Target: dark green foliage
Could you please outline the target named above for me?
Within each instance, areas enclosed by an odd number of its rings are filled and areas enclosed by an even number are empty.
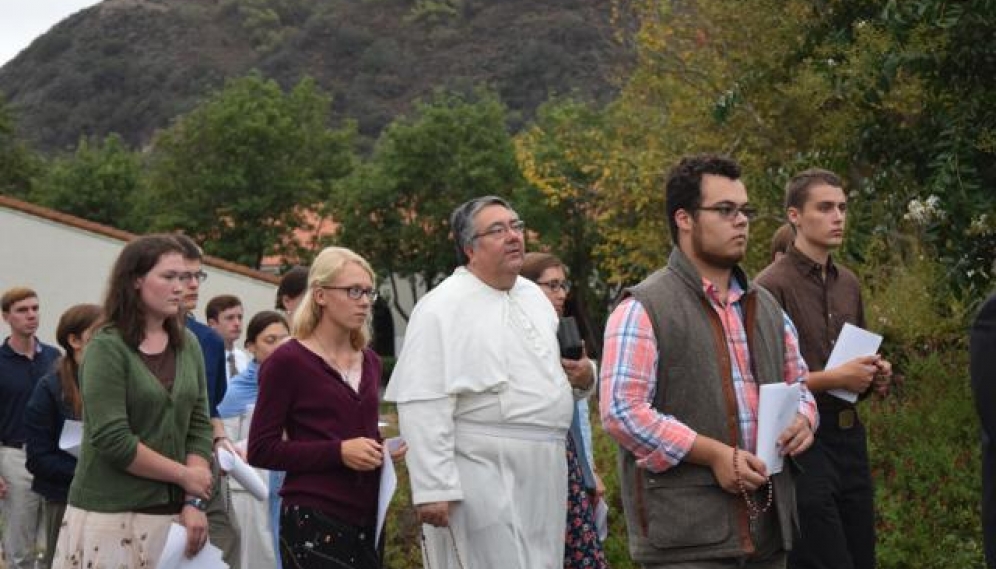
[[[265,254],[282,253],[294,258],[298,252],[289,241],[292,229],[307,227],[306,211],[317,211],[336,181],[349,173],[354,166],[353,141],[355,132],[348,126],[339,130],[328,129],[330,99],[309,80],[304,80],[286,94],[275,82],[254,74],[232,82],[157,136],[150,158],[148,213],[153,217],[155,229],[184,231],[198,239],[209,252],[229,260],[256,267]]]
[[[28,194],[32,180],[41,169],[41,161],[27,146],[17,133],[14,116],[4,98],[0,94],[0,194],[6,194],[23,198]]]
[[[141,162],[137,154],[128,149],[117,135],[110,135],[105,140],[81,138],[74,154],[52,160],[30,194],[30,198],[33,202],[86,219],[129,231],[141,232],[148,228],[150,220],[140,218],[135,214],[134,205],[140,191],[143,174]]]
[[[466,96],[439,91],[429,102],[419,103],[411,116],[398,118],[382,134],[371,158],[337,193],[333,210],[342,224],[338,239],[341,243],[363,253],[378,271],[396,287],[401,284],[398,279],[408,279],[406,286],[419,282],[431,288],[455,267],[456,261],[448,223],[450,214],[457,205],[476,196],[494,194],[510,198],[523,184],[511,139],[505,127],[505,108],[493,94],[482,90]]]
[[[831,12],[831,18],[815,24],[808,33],[820,56],[829,56],[845,63],[825,69],[844,97],[856,101],[861,117],[845,151],[850,167],[864,183],[868,198],[880,203],[890,201],[890,218],[869,229],[896,231],[900,226],[905,202],[917,197],[921,202],[936,195],[936,218],[912,220],[923,230],[918,236],[934,247],[948,269],[954,291],[966,298],[982,295],[991,285],[996,254],[996,225],[989,214],[996,205],[996,195],[991,191],[996,182],[996,44],[990,40],[996,28],[996,3],[987,0],[953,3],[936,0],[918,0],[907,2],[847,2]],[[874,76],[858,78],[846,63],[863,55],[872,58],[864,72],[875,72]],[[920,91],[914,101],[898,104],[912,88]]]
[[[905,381],[895,396],[884,401],[874,401],[864,406],[863,416],[868,426],[870,452],[876,485],[878,533],[878,563],[883,569],[920,568],[973,568],[982,566],[981,532],[979,526],[980,472],[978,423],[971,397],[965,345],[961,349],[935,353],[903,353]]]

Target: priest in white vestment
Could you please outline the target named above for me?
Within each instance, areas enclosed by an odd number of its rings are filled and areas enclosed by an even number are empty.
[[[406,458],[414,502],[423,526],[425,567],[432,569],[559,569],[563,567],[567,488],[565,438],[572,419],[574,400],[585,395],[592,385],[571,386],[562,368],[556,334],[558,319],[550,302],[534,283],[518,276],[524,253],[523,224],[505,200],[491,196],[470,201],[456,209],[450,221],[462,266],[416,304],[408,324],[404,344],[384,397],[397,403],[401,433],[410,448]]]

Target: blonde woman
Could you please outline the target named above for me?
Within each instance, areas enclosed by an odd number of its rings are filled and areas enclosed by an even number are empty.
[[[293,316],[291,339],[278,348],[260,368],[259,393],[250,429],[248,454],[251,465],[287,473],[281,493],[280,554],[284,569],[305,569],[334,566],[368,569],[381,567],[374,538],[380,466],[384,452],[378,427],[378,410],[381,361],[369,347],[371,308],[377,297],[373,272],[366,260],[346,248],[331,247],[322,251],[311,265],[305,296]],[[399,459],[405,450],[403,446],[394,456]]]

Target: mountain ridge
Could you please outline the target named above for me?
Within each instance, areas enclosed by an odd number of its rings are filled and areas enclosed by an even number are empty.
[[[119,134],[132,146],[148,145],[155,131],[189,109],[224,81],[257,70],[288,88],[307,75],[333,96],[335,120],[356,119],[361,134],[372,140],[385,125],[435,89],[467,90],[483,84],[495,89],[512,112],[513,128],[523,125],[552,94],[568,94],[603,102],[615,94],[613,75],[628,55],[614,40],[608,4],[592,0],[553,0],[546,2],[519,0],[343,0],[326,4],[307,0],[106,0],[60,22],[0,69],[0,90],[15,111],[22,134],[41,150],[51,152],[73,148],[80,136]]]

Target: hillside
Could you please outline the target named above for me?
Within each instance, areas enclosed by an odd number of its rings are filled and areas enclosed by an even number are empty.
[[[154,131],[196,104],[203,93],[255,68],[289,86],[308,74],[333,95],[336,119],[355,118],[363,135],[373,138],[390,120],[436,88],[467,89],[486,83],[496,90],[522,124],[549,95],[576,92],[587,98],[606,100],[614,91],[613,75],[625,55],[614,41],[607,2],[599,0],[278,0],[107,0],[62,21],[0,70],[0,90],[13,107],[23,134],[41,150],[52,151],[74,147],[80,135],[119,133],[132,145],[146,145]]]

